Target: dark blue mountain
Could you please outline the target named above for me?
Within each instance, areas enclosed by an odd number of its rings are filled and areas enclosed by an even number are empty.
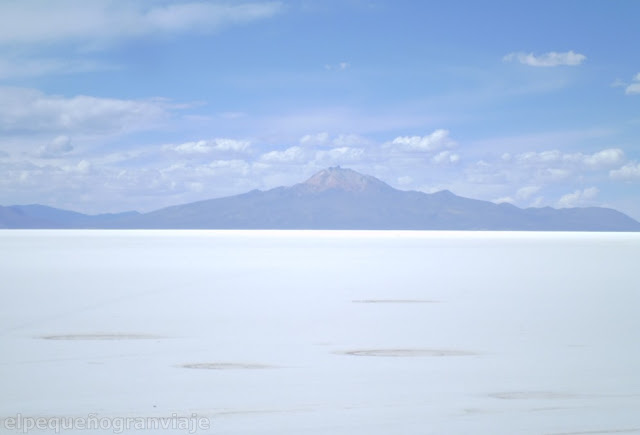
[[[89,228],[104,228],[115,224],[122,219],[127,219],[140,214],[138,212],[132,211],[114,214],[110,213],[94,215],[88,215],[72,211],[36,204],[27,205],[0,206],[0,228],[45,229],[49,228],[58,229]]]
[[[143,214],[132,212],[122,214],[93,216],[41,206],[16,206],[0,208],[0,227],[11,228],[106,228],[157,229],[389,229],[412,230],[516,230],[579,231],[640,231],[640,223],[615,210],[597,207],[554,209],[549,207],[522,209],[509,204],[500,204],[461,197],[446,190],[432,194],[398,190],[371,176],[361,174],[349,169],[334,167],[319,172],[306,181],[289,187],[280,187],[265,191],[255,190],[244,194],[169,207]]]

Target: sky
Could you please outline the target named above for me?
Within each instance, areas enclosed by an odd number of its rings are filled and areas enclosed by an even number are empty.
[[[340,165],[377,177],[398,189],[431,192],[447,189],[458,195],[526,207],[610,206],[640,220],[640,58],[638,54],[640,2],[634,0],[490,1],[331,0],[232,1],[130,0],[0,0],[0,205],[38,203],[92,214],[130,210],[149,211],[167,206],[299,183],[325,167]]]

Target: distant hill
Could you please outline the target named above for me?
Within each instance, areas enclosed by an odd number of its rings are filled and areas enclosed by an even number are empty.
[[[89,215],[37,205],[0,207],[0,228],[85,228],[158,229],[387,229],[410,230],[521,230],[544,231],[640,231],[640,223],[613,209],[595,207],[554,209],[549,207],[521,209],[510,204],[500,204],[461,197],[446,190],[431,194],[421,192],[398,190],[374,177],[338,167],[333,167],[320,171],[304,182],[288,187],[280,187],[264,191],[256,190],[243,194],[173,206],[142,214],[135,212],[115,214]]]
[[[28,205],[0,206],[0,228],[42,229],[49,228],[67,229],[80,228],[110,228],[120,220],[127,219],[141,214],[134,211],[111,214],[112,213],[93,215],[88,215],[80,213],[37,204]]]

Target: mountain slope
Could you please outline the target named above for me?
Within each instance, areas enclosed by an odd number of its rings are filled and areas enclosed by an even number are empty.
[[[521,209],[509,204],[499,204],[460,197],[448,191],[429,194],[413,191],[400,191],[373,177],[337,167],[323,170],[302,183],[289,187],[280,187],[266,191],[253,191],[240,195],[203,201],[161,209],[129,220],[125,224],[141,228],[302,229],[376,229],[453,230],[563,230],[586,231],[640,231],[640,224],[627,216],[614,210],[601,208],[579,209]]]
[[[134,211],[119,213],[110,213],[94,215],[88,215],[72,211],[36,204],[27,205],[0,206],[0,228],[48,229],[96,228],[103,228],[113,226],[122,219],[127,219],[140,214]]]
[[[49,208],[40,209],[35,206],[16,206],[0,208],[0,226],[12,228],[44,228],[49,223],[49,228],[102,228],[249,229],[391,229],[414,230],[520,230],[605,231],[640,231],[640,223],[615,210],[595,207],[589,208],[554,209],[549,207],[522,209],[509,204],[500,204],[460,197],[448,191],[429,194],[413,191],[400,191],[371,176],[361,174],[349,169],[334,167],[318,172],[306,181],[289,187],[280,187],[265,191],[255,190],[244,194],[169,207],[143,214],[132,213],[91,216]],[[5,219],[2,209],[11,209]]]

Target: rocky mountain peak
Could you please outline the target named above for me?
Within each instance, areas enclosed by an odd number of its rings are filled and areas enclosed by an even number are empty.
[[[318,192],[333,189],[351,192],[361,192],[371,190],[383,190],[392,189],[389,185],[372,176],[361,174],[353,170],[343,168],[336,166],[319,171],[302,184],[304,186]]]

